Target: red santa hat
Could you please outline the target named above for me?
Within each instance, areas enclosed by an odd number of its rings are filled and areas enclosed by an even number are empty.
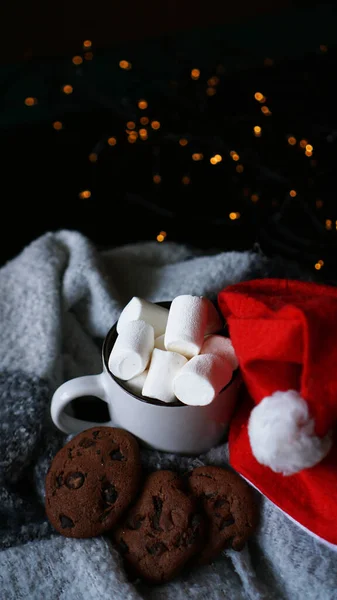
[[[229,436],[230,461],[232,466],[287,514],[311,532],[330,544],[337,545],[337,445],[334,436],[337,420],[337,290],[333,287],[295,281],[266,279],[241,283],[227,288],[218,294],[219,307],[228,324],[230,336],[238,358],[244,384],[244,397],[233,418]]]

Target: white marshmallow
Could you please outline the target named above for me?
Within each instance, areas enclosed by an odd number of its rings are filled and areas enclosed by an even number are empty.
[[[164,341],[166,350],[173,351],[181,354],[188,358],[191,358],[199,353],[203,343],[208,317],[208,307],[204,298],[190,295],[179,295],[172,301],[169,312]]]
[[[165,334],[161,334],[163,335],[157,337],[155,340],[154,347],[159,349],[161,350],[165,350],[164,340],[165,336]]]
[[[135,394],[140,395],[142,394],[142,389],[146,379],[149,370],[145,370],[140,374],[130,379],[125,382],[125,386],[132,392]]]
[[[153,351],[148,373],[142,390],[142,394],[147,397],[154,398],[166,403],[177,401],[173,391],[173,380],[187,361],[185,357],[178,353],[165,351],[155,348]]]
[[[207,323],[205,333],[205,335],[211,334],[220,331],[223,326],[223,321],[219,313],[212,302],[208,298],[204,297],[203,298],[207,305],[208,311]]]
[[[152,351],[154,347],[154,330],[152,326],[141,320],[137,320],[126,323],[117,337],[109,358],[109,369],[114,375],[122,380],[128,380],[143,372],[146,368],[149,362]]]
[[[239,365],[237,357],[234,350],[233,345],[230,339],[220,335],[209,335],[205,340],[201,349],[200,354],[214,354],[222,357],[228,360],[231,365],[233,370],[237,369]]]
[[[223,388],[228,384],[232,377],[232,368],[229,362],[221,357],[211,354],[202,354],[194,357],[186,363],[176,376],[173,382],[173,390],[175,395],[182,403],[193,406],[210,404]]]
[[[154,336],[157,337],[165,332],[167,320],[169,312],[168,309],[147,301],[138,297],[134,296],[124,308],[119,317],[117,324],[117,333],[120,334],[126,323],[136,320],[142,320],[151,325],[154,330]]]

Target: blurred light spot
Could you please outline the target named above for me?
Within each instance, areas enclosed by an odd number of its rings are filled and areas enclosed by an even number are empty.
[[[93,162],[97,162],[98,156],[96,153],[90,153],[88,159],[89,157],[89,161],[95,163]]]
[[[89,190],[83,190],[83,191],[79,193],[79,198],[82,199],[87,199],[91,197],[91,191]]]
[[[62,89],[63,92],[68,95],[72,93],[73,91],[73,87],[71,85],[67,84],[68,85],[64,85]]]
[[[107,139],[109,145],[111,146],[115,146],[117,142],[116,138],[114,137],[110,137],[109,139],[108,137],[108,141]]]
[[[287,141],[288,141],[289,144],[293,146],[295,145],[297,141],[295,137],[291,136],[290,136]]]
[[[83,63],[83,59],[82,57],[77,55],[72,58],[72,61],[74,65],[79,65]]]
[[[261,136],[262,128],[260,126],[256,125],[253,130],[256,137],[260,137]]]
[[[157,130],[160,128],[160,122],[155,120],[151,122],[151,125],[152,129]]]
[[[161,176],[159,174],[155,174],[153,177],[153,182],[157,184],[159,184],[161,181]]]
[[[290,189],[289,195],[292,197],[296,197],[297,193],[296,191],[292,189],[291,191]]]
[[[195,80],[199,79],[200,75],[200,70],[196,68],[195,68],[191,70],[191,77],[194,81]]]
[[[257,92],[254,94],[254,98],[259,102],[264,102],[265,100],[265,98],[263,94],[259,92]]]
[[[63,126],[62,122],[58,121],[54,121],[56,122],[53,122],[53,128],[56,130],[60,130],[64,127]]]
[[[179,140],[179,144],[183,147],[187,145],[188,144],[188,140],[186,138],[182,138]]]
[[[27,97],[24,102],[26,106],[33,106],[37,104],[38,102],[36,98],[32,97]]]
[[[142,99],[138,101],[138,107],[142,110],[146,109],[148,106],[148,102],[146,100]]]
[[[126,70],[130,70],[132,68],[132,64],[129,62],[125,60],[121,60],[119,63],[120,68]]]

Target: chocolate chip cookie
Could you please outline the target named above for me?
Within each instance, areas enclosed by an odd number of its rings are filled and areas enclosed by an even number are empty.
[[[139,489],[141,470],[138,442],[134,436],[122,429],[101,426],[91,428],[77,435],[58,452],[53,460],[46,477],[46,500],[45,505],[47,517],[55,529],[65,537],[86,538],[96,536],[114,527],[120,517],[134,499]]]
[[[120,551],[133,575],[137,576],[152,583],[157,584],[170,580],[176,576],[191,558],[202,548],[204,535],[204,520],[198,509],[195,499],[184,492],[182,480],[173,471],[158,471],[148,476],[145,482],[143,490],[135,505],[131,508],[121,524],[116,530],[114,536]]]
[[[227,469],[211,466],[203,466],[193,470],[187,480],[191,491],[201,502],[208,519],[206,543],[202,551],[198,556],[198,564],[205,564],[210,562],[225,548],[231,548],[235,550],[242,550],[246,542],[255,530],[258,522],[258,509],[252,488],[237,474]]]

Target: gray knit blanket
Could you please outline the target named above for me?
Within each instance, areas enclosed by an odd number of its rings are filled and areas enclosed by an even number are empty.
[[[82,235],[71,230],[43,235],[0,270],[0,600],[221,600],[283,600],[337,600],[337,554],[302,530],[269,501],[258,494],[262,519],[257,532],[242,552],[226,551],[211,565],[194,570],[165,585],[152,587],[140,582],[130,583],[126,577],[120,557],[110,540],[104,537],[80,540],[65,538],[53,531],[46,518],[44,510],[44,482],[49,463],[68,438],[55,429],[50,417],[50,403],[53,392],[63,382],[72,377],[101,372],[101,342],[129,299],[135,295],[154,301],[168,300],[185,293],[215,298],[218,291],[238,281],[269,276],[296,278],[310,278],[293,264],[267,259],[258,252],[204,252],[168,242],[161,244],[153,242],[125,246],[101,253]],[[225,444],[200,457],[190,458],[143,450],[142,458],[145,469],[171,468],[178,469],[204,464],[226,465],[229,453]]]

